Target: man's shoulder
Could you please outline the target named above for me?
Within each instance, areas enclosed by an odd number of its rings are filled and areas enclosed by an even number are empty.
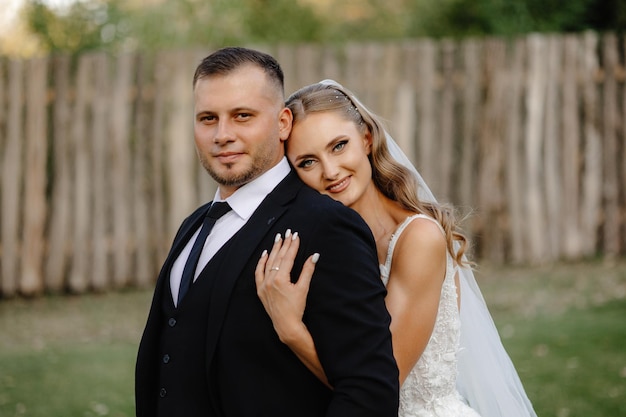
[[[322,212],[329,214],[331,213],[347,215],[352,215],[357,213],[340,202],[307,186],[304,186],[298,196],[299,204],[303,205],[311,211]]]

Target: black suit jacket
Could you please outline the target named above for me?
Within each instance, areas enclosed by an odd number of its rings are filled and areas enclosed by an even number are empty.
[[[370,230],[357,213],[337,202],[306,187],[292,171],[265,199],[246,224],[216,256],[223,260],[209,297],[205,363],[198,365],[205,367],[211,405],[216,416],[380,416],[391,417],[398,413],[398,372],[392,352],[389,315],[384,304],[385,289],[381,281],[374,240]],[[256,293],[254,270],[263,249],[271,249],[276,233],[284,234],[287,228],[300,233],[301,245],[292,273],[292,279],[297,279],[305,259],[315,251],[321,254],[310,288],[304,320],[314,339],[319,357],[333,389],[325,388],[279,339]],[[171,297],[167,283],[172,264],[201,222],[206,205],[197,210],[183,222],[159,276],[151,309],[139,349],[136,371],[136,403],[138,416],[153,416],[158,394],[158,353],[159,329],[164,318],[160,310],[161,297]],[[206,279],[204,270],[198,279]]]

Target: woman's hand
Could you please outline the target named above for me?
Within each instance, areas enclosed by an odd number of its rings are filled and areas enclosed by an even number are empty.
[[[275,242],[270,253],[263,252],[255,270],[255,278],[257,289],[257,293],[273,323],[275,329],[281,341],[286,344],[310,371],[327,386],[331,388],[316,351],[314,342],[310,333],[302,321],[310,284],[315,265],[320,255],[316,253],[307,259],[297,282],[292,284],[290,277],[291,270],[300,244],[298,234],[286,230],[284,242],[279,233],[275,238]]]
[[[264,251],[259,260],[255,272],[255,278],[257,289],[257,293],[273,323],[275,329],[281,341],[289,346],[293,343],[299,342],[308,335],[308,330],[302,321],[311,279],[315,268],[315,264],[320,256],[316,253],[308,258],[296,283],[291,282],[290,274],[300,243],[298,232],[292,234],[288,229],[283,240],[278,233],[270,253]]]

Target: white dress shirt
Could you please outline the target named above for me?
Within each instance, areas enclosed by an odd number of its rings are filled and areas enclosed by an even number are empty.
[[[232,209],[227,213],[217,220],[206,241],[199,259],[194,276],[194,282],[206,265],[219,249],[238,231],[242,228],[267,195],[290,173],[290,166],[284,156],[278,164],[252,181],[235,191],[231,196],[226,199]],[[199,227],[186,245],[172,266],[170,274],[170,283],[173,300],[176,306],[183,269],[192,247],[200,231]],[[213,202],[223,201],[218,188],[214,197]]]

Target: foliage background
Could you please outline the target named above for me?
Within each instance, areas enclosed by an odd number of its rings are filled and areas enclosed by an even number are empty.
[[[472,36],[510,36],[532,32],[622,31],[626,26],[626,0],[464,0],[275,0],[77,0],[64,2],[65,6],[52,6],[49,0],[25,0],[20,16],[27,34],[37,42],[39,52],[78,52],[97,49],[112,50],[162,49],[209,45],[217,47],[232,44],[291,42],[339,42],[399,39],[410,37],[457,38]]]

